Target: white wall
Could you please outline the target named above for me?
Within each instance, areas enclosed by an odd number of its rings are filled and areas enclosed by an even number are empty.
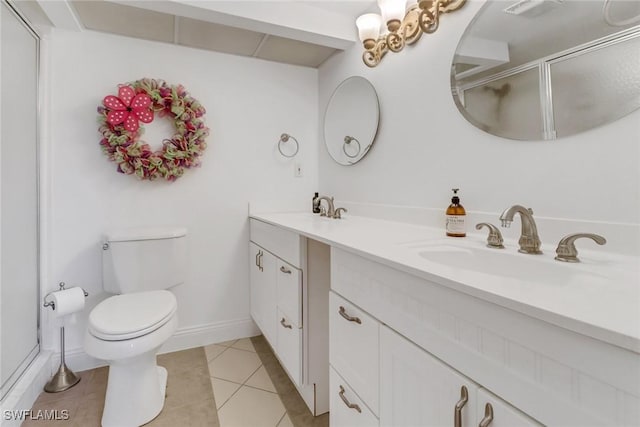
[[[537,216],[631,223],[640,223],[640,111],[608,125],[581,134],[551,142],[525,142],[502,139],[483,132],[466,121],[455,107],[450,91],[450,65],[456,46],[466,27],[481,6],[482,1],[469,1],[461,10],[443,16],[439,30],[434,35],[423,35],[416,45],[406,47],[400,54],[389,53],[376,68],[370,69],[361,61],[362,47],[356,46],[331,58],[320,67],[319,82],[320,119],[335,87],[344,79],[352,75],[361,75],[369,79],[377,90],[381,106],[381,120],[377,140],[366,158],[354,166],[341,166],[332,161],[323,146],[319,154],[320,187],[322,192],[344,201],[375,203],[444,209],[450,202],[451,187],[460,187],[462,204],[469,210],[499,213],[505,208],[517,203],[532,207]]]
[[[247,210],[249,201],[306,209],[317,186],[317,70],[92,32],[77,33],[53,31],[50,42],[50,132],[44,169],[51,193],[50,206],[43,219],[51,240],[45,250],[50,264],[44,291],[56,289],[58,282],[64,281],[73,286],[82,286],[92,295],[84,317],[101,296],[101,237],[107,229],[148,225],[181,225],[189,229],[190,260],[188,281],[174,290],[178,298],[180,330],[200,332],[194,339],[225,335],[225,331],[254,330],[249,318]],[[160,78],[171,84],[183,84],[207,109],[205,120],[211,131],[201,168],[188,171],[174,183],[141,181],[116,172],[116,165],[108,161],[99,148],[96,108],[105,95],[116,93],[118,84],[143,78]],[[275,145],[283,131],[296,136],[302,146],[296,161],[302,162],[303,178],[294,178],[292,161],[282,159]],[[156,119],[151,125],[145,125],[151,146],[159,148],[162,137],[168,137],[171,123]],[[79,351],[86,322],[83,318],[67,329],[67,350]],[[57,324],[47,316],[43,320],[47,345],[57,347]]]

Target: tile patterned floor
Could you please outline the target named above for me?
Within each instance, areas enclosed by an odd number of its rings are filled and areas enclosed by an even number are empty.
[[[157,356],[158,364],[165,367],[169,374],[164,408],[160,415],[146,425],[150,427],[202,426],[219,427],[214,398],[210,382],[205,350],[201,347]],[[102,415],[108,375],[108,367],[103,367],[78,373],[82,380],[71,389],[60,393],[41,393],[31,410],[36,413],[40,410],[61,410],[65,409],[69,411],[69,419],[56,421],[34,420],[25,420],[21,427],[99,427]]]
[[[205,347],[211,379],[211,383],[214,394],[221,427],[281,427],[293,425],[271,379],[268,374],[250,339],[247,338],[216,344]]]
[[[144,426],[156,427],[328,427],[328,414],[318,417],[313,417],[275,357],[264,337],[260,336],[211,345],[158,356],[158,364],[167,368],[169,375],[164,409],[159,416]],[[104,367],[78,373],[82,379],[78,385],[62,393],[42,393],[31,410],[69,410],[69,419],[57,421],[25,420],[23,427],[61,426],[66,427],[100,427],[108,374],[108,367]]]

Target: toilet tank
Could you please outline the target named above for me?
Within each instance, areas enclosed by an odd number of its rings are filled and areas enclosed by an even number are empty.
[[[184,282],[187,268],[187,248],[186,239],[187,229],[167,227],[165,228],[146,228],[117,230],[106,234],[102,252],[103,268],[103,287],[106,292],[119,294],[155,290],[167,289],[180,284]]]

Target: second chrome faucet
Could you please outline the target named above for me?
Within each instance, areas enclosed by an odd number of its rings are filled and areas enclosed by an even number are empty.
[[[541,245],[541,241],[539,237],[536,224],[533,218],[533,213],[532,209],[524,207],[520,205],[514,205],[503,212],[500,217],[503,227],[509,227],[516,213],[520,214],[521,220],[521,235],[518,242],[520,247],[519,252],[527,254],[542,254]]]
[[[342,219],[342,213],[346,213],[347,209],[341,207],[336,209],[334,205],[334,198],[326,196],[321,196],[317,199],[320,201],[320,207],[321,211],[320,216],[326,216],[330,218],[338,219]],[[327,201],[327,208],[326,211],[322,205],[322,200]]]

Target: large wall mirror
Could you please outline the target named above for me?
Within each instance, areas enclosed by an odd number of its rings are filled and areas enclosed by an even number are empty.
[[[379,118],[379,104],[377,95],[374,86],[366,79],[359,76],[354,76],[346,79],[337,87],[328,103],[324,119],[324,138],[327,149],[331,157],[338,163],[342,165],[352,165],[361,160],[370,150],[377,134]]]
[[[466,119],[477,127],[494,135],[517,140],[550,140],[575,134],[614,121],[640,108],[640,0],[524,0],[518,1],[488,0],[465,31],[457,47],[452,64],[451,78],[452,92],[457,106]]]

